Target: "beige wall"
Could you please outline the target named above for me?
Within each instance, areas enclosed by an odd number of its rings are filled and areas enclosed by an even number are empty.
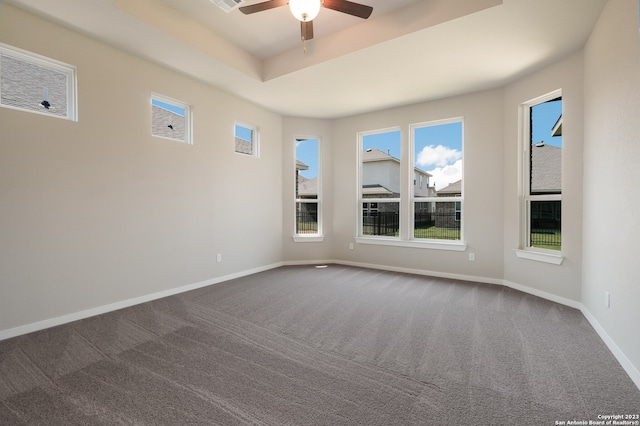
[[[504,107],[504,176],[503,180],[504,196],[504,279],[508,282],[544,293],[558,296],[576,302],[580,301],[582,215],[583,135],[583,54],[579,52],[516,81],[505,88]],[[523,103],[558,89],[562,89],[563,103],[562,194],[562,254],[564,258],[562,265],[549,264],[516,257],[514,250],[519,248],[519,238],[520,222],[518,210],[518,182],[519,166],[518,153],[519,133],[518,122],[519,106]]]
[[[502,279],[503,262],[502,235],[503,196],[502,191],[502,126],[502,90],[494,90],[431,102],[423,103],[335,120],[333,149],[334,217],[333,253],[336,259],[349,262],[433,272],[443,275],[451,274],[496,280]],[[402,143],[408,148],[409,125],[423,122],[464,116],[464,188],[465,240],[468,244],[467,252],[458,252],[400,247],[355,244],[353,251],[348,248],[356,235],[356,220],[359,210],[356,200],[357,189],[356,184],[358,144],[357,132],[400,126],[402,131]],[[468,252],[475,252],[476,262],[468,261]],[[412,175],[412,171],[402,170],[402,176]],[[408,191],[410,182],[406,181],[404,190]]]
[[[78,66],[79,123],[0,108],[0,332],[55,318],[273,266],[283,262],[302,263],[328,260],[465,277],[506,284],[581,306],[634,377],[640,377],[640,340],[636,338],[640,324],[640,267],[634,256],[640,252],[640,203],[637,194],[640,123],[640,76],[637,1],[610,0],[584,50],[496,89],[333,120],[283,117],[3,4],[0,16],[0,41]],[[406,147],[409,124],[464,116],[464,203],[466,252],[356,244],[358,132],[401,126]],[[518,108],[521,103],[559,88],[563,89],[564,108],[563,141],[563,264],[554,265],[516,258],[513,250],[518,247]],[[294,211],[294,137],[318,137],[321,142],[324,241],[293,243]],[[153,91],[194,104],[194,147],[151,137],[149,95]],[[236,119],[260,126],[262,148],[260,159],[234,153],[233,124]],[[611,292],[611,309],[604,308],[604,291]],[[216,252],[224,255],[222,263],[215,263]],[[468,260],[468,252],[476,253],[475,263]]]
[[[332,249],[326,243],[308,248],[295,243],[286,243],[285,260],[292,261],[311,259],[336,259],[340,261],[419,271],[444,275],[459,275],[492,282],[501,282],[559,300],[579,303],[581,280],[583,105],[583,54],[578,52],[561,61],[526,76],[503,88],[333,120],[333,126],[325,129],[333,135],[332,176],[333,192],[325,190],[325,199],[333,199],[333,212],[324,211],[326,217],[332,216],[333,228],[324,230]],[[356,178],[357,172],[358,132],[401,126],[403,144],[407,145],[408,129],[411,124],[460,116],[464,118],[464,203],[466,253],[426,249],[355,244],[353,250],[348,249],[357,233],[356,219],[358,214]],[[564,121],[563,152],[563,264],[555,265],[517,258],[514,251],[519,246],[518,181],[518,116],[520,104],[559,88],[563,90]],[[304,134],[305,125],[314,128],[315,120],[284,119],[285,129],[293,127]],[[475,253],[476,261],[468,261],[470,252]],[[285,228],[290,227],[285,216]]]
[[[283,255],[285,260],[292,262],[321,262],[334,259],[332,251],[332,243],[335,233],[333,229],[334,223],[333,216],[333,149],[334,145],[333,134],[333,124],[331,120],[321,120],[291,117],[284,117],[283,122],[282,174],[283,196]],[[303,242],[297,243],[293,242],[293,236],[295,232],[295,139],[300,137],[319,138],[320,172],[320,206],[323,223],[324,241]]]
[[[0,107],[0,331],[255,269],[282,262],[282,117],[183,76],[131,56],[4,4],[0,16],[0,41],[77,66],[79,115],[77,123]],[[194,146],[151,137],[150,92],[155,92],[191,103],[194,109]],[[237,119],[260,126],[262,147],[260,159],[234,153],[234,123]],[[216,254],[221,252],[223,261],[216,264]]]
[[[640,252],[640,192],[637,187],[640,180],[640,61],[640,48],[638,40],[638,6],[635,0],[612,0],[606,5],[585,49],[585,106],[584,201],[582,302],[612,340],[635,368],[636,382],[640,387],[640,263],[636,257]],[[611,308],[605,308],[605,294],[608,290],[611,295]]]

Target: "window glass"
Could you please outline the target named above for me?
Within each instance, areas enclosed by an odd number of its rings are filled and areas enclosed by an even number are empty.
[[[399,237],[400,225],[401,167],[401,134],[399,130],[365,134],[361,135],[361,175],[360,202],[362,207],[361,226],[361,235],[372,236]]]
[[[151,100],[152,112],[152,135],[175,140],[183,142],[188,144],[192,144],[191,131],[191,108],[188,104],[159,95],[153,95]]]
[[[77,121],[75,106],[76,77],[75,67],[19,49],[0,44],[0,106]]]
[[[461,240],[462,205],[463,141],[463,122],[458,120],[413,125],[413,145],[414,173],[419,175],[428,184],[420,185],[414,182],[413,189],[413,238],[428,239]]]
[[[251,125],[245,124],[235,123],[235,152],[245,154],[257,156],[257,128]]]
[[[320,224],[319,205],[320,195],[319,168],[319,140],[313,138],[307,139],[305,138],[295,139],[295,183],[296,217],[295,234],[302,235],[321,234]]]
[[[526,239],[525,243],[527,247],[548,250],[561,250],[562,233],[561,227],[562,161],[562,99],[559,93],[554,93],[527,104],[525,110],[527,116],[525,120],[529,127],[525,141],[526,163],[523,169],[525,173],[524,209],[526,213],[525,228]]]

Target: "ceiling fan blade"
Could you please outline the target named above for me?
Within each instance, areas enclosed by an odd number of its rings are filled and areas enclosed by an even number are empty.
[[[288,0],[271,0],[251,5],[240,7],[239,10],[244,14],[251,14],[267,10],[286,5],[288,2]]]
[[[324,0],[323,5],[324,7],[341,12],[354,16],[366,19],[370,16],[373,10],[373,7],[352,2],[345,0]]]
[[[303,41],[309,40],[313,39],[313,21],[307,21],[305,22],[301,21],[301,37]]]

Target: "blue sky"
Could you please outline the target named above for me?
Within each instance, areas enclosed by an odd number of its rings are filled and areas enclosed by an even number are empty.
[[[462,178],[463,162],[462,148],[463,138],[463,122],[458,122],[448,123],[415,128],[415,142],[414,165],[432,175],[429,185],[435,185],[438,190]],[[551,137],[551,130],[562,112],[562,100],[539,104],[533,108],[533,143],[543,142],[555,146],[562,147],[562,137]],[[401,136],[400,130],[366,135],[362,139],[363,150],[370,148],[376,148],[388,153],[395,158],[400,158]],[[309,166],[309,170],[301,171],[302,175],[308,178],[317,178],[318,156],[318,139],[309,139],[296,142],[296,158]]]
[[[300,171],[300,174],[309,179],[316,178],[318,175],[318,167],[319,145],[318,139],[306,139],[304,140],[296,140],[296,158],[309,166],[309,170]]]
[[[414,166],[431,174],[430,185],[436,184],[438,190],[462,178],[462,122],[450,123],[420,127],[415,129],[415,141]],[[394,157],[400,158],[401,135],[400,130],[363,136],[363,150],[370,148],[376,148],[388,153]]]
[[[252,142],[253,140],[253,130],[237,124],[235,126],[235,136],[247,141]]]
[[[181,107],[180,107],[167,103],[154,99],[152,99],[152,105],[154,105],[175,113],[183,117],[184,117],[185,113],[185,109]]]
[[[532,144],[543,142],[546,144],[561,147],[562,147],[562,136],[551,137],[551,130],[562,113],[562,100],[540,103],[532,108]]]
[[[396,158],[400,159],[401,151],[401,134],[399,130],[387,132],[365,135],[362,139],[362,149],[365,150],[371,148],[376,148]]]
[[[459,121],[450,123],[434,125],[416,128],[414,136],[414,166],[431,174],[430,185],[439,190],[461,179],[463,171],[463,123]]]

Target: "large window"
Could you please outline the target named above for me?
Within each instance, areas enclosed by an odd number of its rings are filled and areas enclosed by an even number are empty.
[[[462,178],[463,164],[463,124],[460,118],[410,125],[409,140],[404,140],[400,129],[388,129],[375,132],[360,132],[359,191],[359,235],[364,243],[373,237],[384,244],[417,245],[424,247],[444,247],[443,242],[462,241],[463,203],[463,182]]]
[[[399,130],[393,130],[361,134],[360,174],[361,178],[360,197],[361,218],[360,225],[360,235],[367,236],[399,237],[400,229],[401,179],[401,134]]]
[[[310,237],[322,235],[321,222],[321,203],[320,161],[320,141],[316,138],[296,138],[295,144],[295,234],[299,236]]]
[[[192,144],[192,129],[191,106],[183,102],[153,93],[151,101],[152,112],[151,115],[152,120],[151,127],[153,136],[175,140],[188,144]]]
[[[76,104],[76,70],[73,66],[29,52],[0,43],[0,106],[15,109],[77,121]]]
[[[562,99],[560,90],[525,103],[522,107],[523,115],[524,154],[522,204],[523,219],[522,242],[523,248],[542,252],[558,253],[561,249],[562,235],[561,225],[562,189]]]
[[[413,208],[413,238],[418,239],[447,240],[461,240],[462,224],[463,184],[462,176],[463,168],[463,122],[459,119],[454,119],[413,125],[412,128],[413,161],[414,174],[427,181],[428,185],[416,185],[414,179],[412,204]]]

